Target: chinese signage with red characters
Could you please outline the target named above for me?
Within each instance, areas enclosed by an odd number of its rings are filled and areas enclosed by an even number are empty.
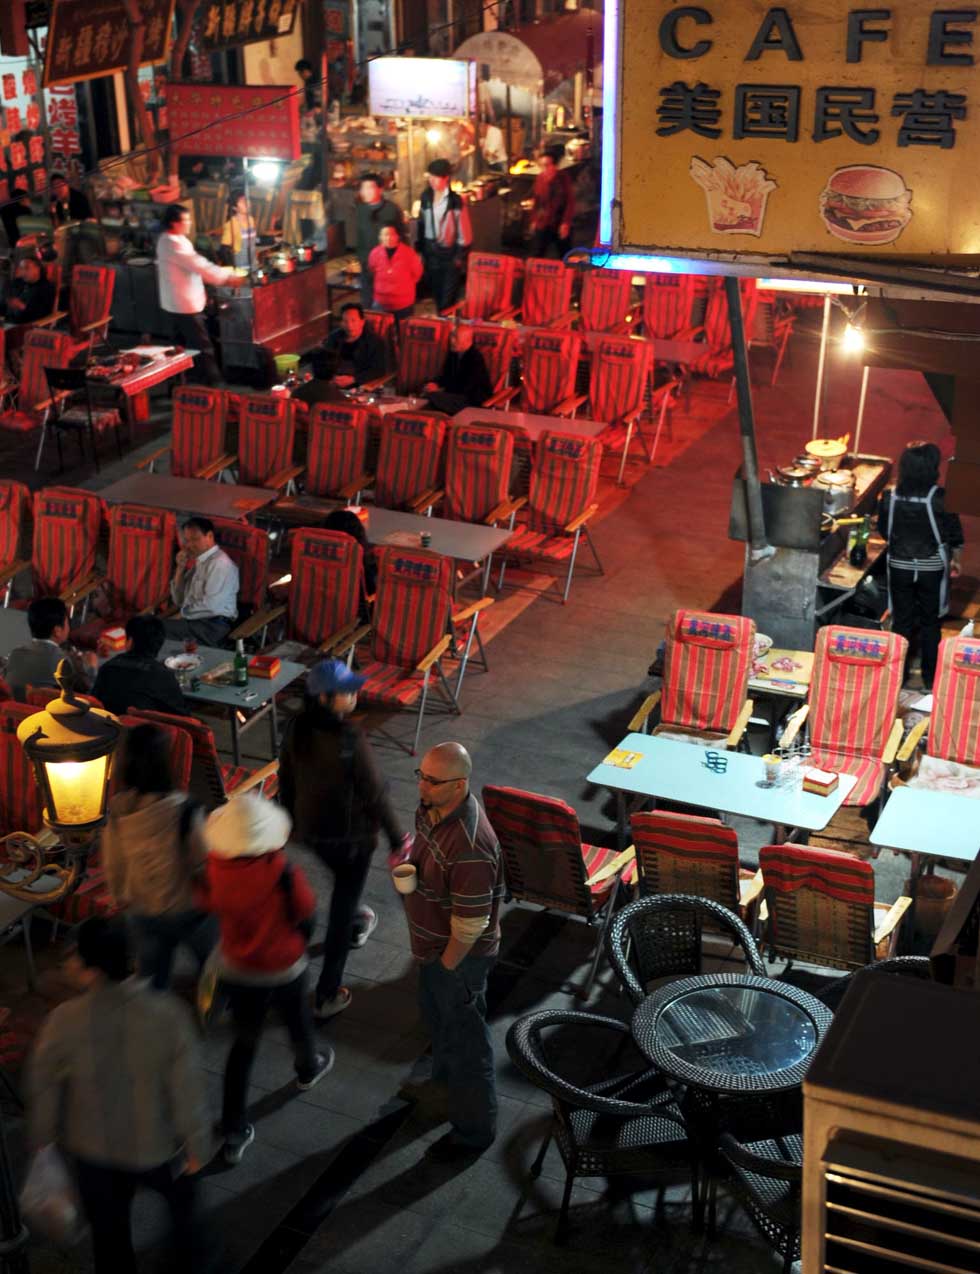
[[[301,93],[292,86],[247,87],[217,85],[171,84],[168,89],[168,112],[172,147],[177,151],[203,156],[292,159],[301,157],[299,111]]]
[[[216,51],[227,47],[275,39],[291,33],[296,14],[297,0],[206,0],[201,9],[201,49],[208,51]]]
[[[45,85],[72,82],[111,74],[126,67],[132,33],[122,0],[55,0],[47,39],[44,73]],[[139,0],[145,23],[142,65],[163,61],[167,56],[172,33],[174,0]]]

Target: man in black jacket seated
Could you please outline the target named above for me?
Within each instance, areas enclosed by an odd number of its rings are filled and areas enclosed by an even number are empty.
[[[316,380],[329,381],[343,390],[383,376],[386,371],[384,345],[366,323],[363,308],[358,302],[348,302],[341,307],[341,327],[332,332],[323,346],[313,354],[313,369]]]
[[[155,616],[139,614],[130,618],[125,625],[127,648],[104,663],[98,673],[92,692],[111,713],[123,714],[130,708],[152,710],[181,715],[189,715],[183,695],[174,673],[157,659],[165,638],[165,629],[162,621]]]
[[[457,324],[450,335],[449,352],[438,380],[425,385],[423,391],[427,396],[429,405],[435,410],[453,415],[467,407],[481,406],[493,394],[493,388],[483,355],[475,346],[472,327],[465,324]]]
[[[16,274],[8,290],[5,305],[6,318],[11,322],[19,324],[32,323],[49,316],[55,308],[55,289],[53,283],[45,277],[43,264],[38,256],[30,255],[21,258],[16,267]]]

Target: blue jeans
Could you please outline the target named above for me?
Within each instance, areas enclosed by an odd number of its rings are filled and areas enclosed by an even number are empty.
[[[433,1063],[432,1079],[447,1084],[449,1116],[455,1140],[482,1150],[494,1140],[496,1133],[497,1102],[492,1041],[486,1022],[486,998],[487,978],[495,958],[469,955],[451,972],[437,959],[420,967],[419,988],[420,1011],[432,1039]]]
[[[169,987],[174,957],[178,946],[187,946],[193,952],[200,972],[217,941],[218,935],[217,918],[204,912],[191,910],[154,916],[134,914],[131,922],[135,934],[140,976],[150,979],[154,990],[165,990]]]

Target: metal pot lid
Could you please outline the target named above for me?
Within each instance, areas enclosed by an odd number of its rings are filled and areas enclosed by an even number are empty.
[[[839,456],[846,454],[847,444],[843,439],[814,439],[807,443],[805,449],[810,455],[824,459]]]
[[[854,473],[847,470],[824,471],[816,476],[815,482],[820,485],[832,489],[843,489],[853,487],[855,483]]]
[[[782,477],[789,479],[797,479],[801,480],[806,479],[812,476],[812,470],[797,464],[778,467],[776,472]]]

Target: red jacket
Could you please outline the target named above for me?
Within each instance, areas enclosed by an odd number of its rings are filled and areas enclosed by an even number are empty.
[[[398,311],[414,305],[416,298],[416,286],[423,273],[423,265],[420,257],[408,244],[400,243],[389,259],[387,250],[380,245],[373,249],[368,258],[368,266],[373,278],[373,293],[375,307],[389,311]]]
[[[279,882],[288,861],[283,851],[251,857],[226,858],[209,854],[197,899],[199,905],[219,917],[222,953],[231,966],[263,972],[277,972],[293,965],[306,951],[306,940],[297,927],[298,923],[313,915],[316,905],[316,897],[303,872],[294,866],[292,870],[293,909],[290,915],[288,893]]]

